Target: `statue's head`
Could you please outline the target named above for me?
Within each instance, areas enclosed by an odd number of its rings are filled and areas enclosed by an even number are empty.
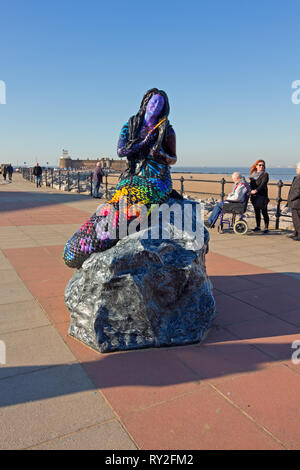
[[[130,118],[129,123],[129,140],[133,141],[134,139],[138,138],[138,134],[145,120],[150,120],[153,116],[157,122],[164,119],[164,122],[159,126],[156,144],[155,144],[153,148],[159,148],[162,144],[166,130],[169,125],[168,117],[169,113],[169,103],[167,94],[162,90],[154,88],[148,90],[143,97],[138,113]]]
[[[164,107],[165,101],[164,97],[162,95],[158,94],[153,94],[155,95],[152,95],[146,107],[145,115],[145,119],[146,121],[149,119],[154,118],[158,118],[161,114]]]
[[[155,116],[157,119],[161,117],[167,117],[169,113],[169,104],[167,94],[162,90],[156,89],[158,88],[154,88],[147,91],[144,96],[141,104],[140,111],[144,114],[145,118]]]

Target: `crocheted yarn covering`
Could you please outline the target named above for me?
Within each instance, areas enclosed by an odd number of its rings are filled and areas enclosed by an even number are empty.
[[[172,189],[172,183],[170,173],[167,166],[163,165],[164,178],[144,177],[135,175],[127,177],[120,181],[112,198],[105,206],[101,208],[99,214],[95,213],[88,220],[71,238],[67,243],[64,249],[63,258],[66,264],[72,268],[80,268],[85,260],[93,253],[107,250],[116,244],[119,238],[118,230],[120,201],[125,198],[127,202],[126,217],[129,224],[139,214],[131,215],[131,208],[137,204],[143,204],[149,209],[152,204],[158,204],[167,200]],[[108,228],[113,226],[116,235],[112,238]]]

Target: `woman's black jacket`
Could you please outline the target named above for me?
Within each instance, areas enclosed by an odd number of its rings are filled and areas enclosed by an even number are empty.
[[[256,207],[261,208],[265,207],[268,203],[269,202],[268,193],[268,187],[267,185],[269,180],[269,176],[267,172],[265,172],[256,179],[250,177],[250,186],[251,190],[257,190],[257,193],[255,195],[251,195],[251,201],[255,208]]]

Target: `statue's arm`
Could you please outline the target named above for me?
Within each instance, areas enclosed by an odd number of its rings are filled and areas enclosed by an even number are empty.
[[[143,140],[136,139],[135,141],[129,143],[128,134],[128,128],[129,124],[127,122],[123,127],[121,131],[118,143],[117,153],[120,158],[125,157],[129,159],[135,158],[140,151],[146,146],[144,145],[149,145],[154,136],[149,135]]]
[[[128,153],[127,151],[128,137],[128,121],[122,128],[120,134],[117,147],[117,153],[119,157],[127,157]]]
[[[167,163],[169,165],[173,165],[175,164],[177,160],[176,151],[176,135],[172,127],[168,130],[168,133],[163,143],[163,147],[159,151],[155,152],[152,153],[154,157],[160,161]]]

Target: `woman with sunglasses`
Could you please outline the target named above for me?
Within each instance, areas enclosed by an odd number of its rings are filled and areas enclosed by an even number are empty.
[[[257,160],[255,164],[251,168],[250,174],[251,200],[254,208],[256,221],[256,226],[253,232],[257,232],[261,230],[260,226],[261,224],[261,213],[263,216],[265,227],[264,233],[268,233],[269,221],[269,217],[268,213],[267,206],[269,202],[268,193],[268,189],[267,185],[269,180],[269,176],[266,170],[265,160]]]

